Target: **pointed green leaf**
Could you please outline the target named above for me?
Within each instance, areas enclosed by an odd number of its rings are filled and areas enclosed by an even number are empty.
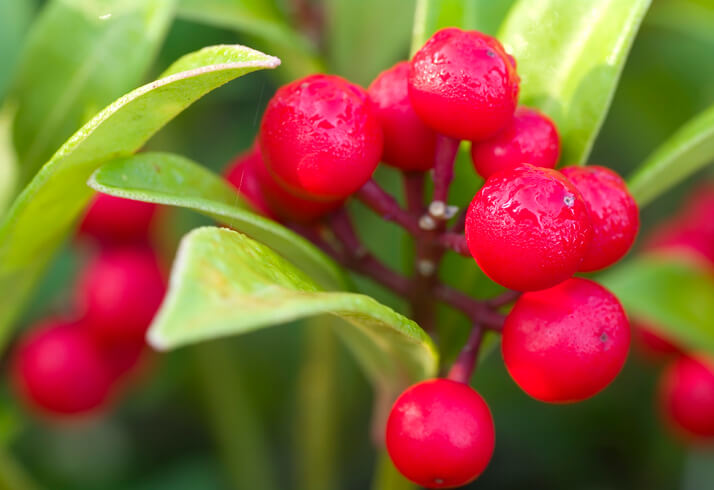
[[[64,141],[85,122],[87,117],[137,85],[155,57],[173,17],[174,0],[52,0],[44,8],[28,36],[16,79],[9,97],[17,99],[19,109],[14,126],[14,140],[21,166],[22,182],[26,183]]]
[[[520,103],[541,109],[556,121],[562,140],[562,163],[568,164],[585,162],[606,114],[631,45],[651,0],[519,0],[510,11],[499,36],[505,47],[516,59],[521,82]]]
[[[597,280],[611,290],[620,300],[630,315],[636,319],[640,318],[657,328],[661,328],[664,334],[693,351],[704,350],[714,354],[714,280],[709,271],[697,264],[669,256],[651,254],[624,263],[600,275]]]
[[[119,99],[103,110],[66,142],[20,194],[0,224],[0,304],[0,344],[6,339],[9,326],[22,307],[32,287],[56,249],[69,232],[73,224],[91,198],[92,191],[85,183],[93,171],[106,161],[134,153],[157,131],[193,102],[210,91],[237,77],[260,69],[275,68],[279,63],[278,59],[242,46],[214,46],[186,55],[174,65],[189,70],[177,72],[175,67],[168,68],[170,75],[139,88]]]
[[[16,157],[13,145],[11,139],[11,126],[13,117],[15,112],[13,108],[6,104],[0,111],[0,220],[11,200],[15,191],[18,171]]]
[[[714,161],[714,105],[688,122],[657,148],[628,180],[630,190],[641,208],[707,164]]]
[[[110,162],[95,172],[89,181],[89,185],[96,190],[108,194],[125,198],[188,208],[209,216],[269,246],[291,262],[299,266],[323,287],[331,289],[345,288],[345,279],[339,267],[328,257],[304,238],[274,221],[255,214],[230,185],[203,167],[183,157],[165,153],[142,153],[134,156]]]
[[[322,292],[309,277],[264,245],[232,230],[206,227],[193,230],[182,241],[174,263],[168,293],[148,333],[148,342],[157,349],[164,350],[224,336],[240,334],[317,315],[333,315],[345,321],[336,325],[338,334],[346,338],[348,347],[352,349],[368,375],[379,387],[393,393],[411,382],[436,374],[438,354],[429,337],[412,321],[365,295],[341,292]]]

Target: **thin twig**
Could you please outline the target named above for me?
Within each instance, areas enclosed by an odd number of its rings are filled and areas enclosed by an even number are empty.
[[[460,142],[459,140],[443,135],[438,135],[436,145],[435,162],[433,172],[434,190],[432,202],[440,202],[445,205],[448,201],[448,192],[453,179],[455,158],[457,154]],[[437,219],[443,219],[443,216],[433,216]]]
[[[370,180],[358,191],[356,195],[361,201],[384,219],[398,224],[415,236],[422,233],[419,223],[418,217],[403,209],[395,199],[377,184],[375,180]]]
[[[442,247],[449,249],[465,257],[472,257],[464,234],[452,232],[444,232],[437,237],[438,242],[440,243]]]
[[[449,371],[447,377],[452,380],[468,384],[475,368],[479,350],[483,337],[483,330],[480,325],[475,324],[472,329],[467,342]]]
[[[506,305],[516,300],[523,294],[519,291],[513,291],[509,290],[487,301],[487,305],[494,308],[498,308],[502,306]]]

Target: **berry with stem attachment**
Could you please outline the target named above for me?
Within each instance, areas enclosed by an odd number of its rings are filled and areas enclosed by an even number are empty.
[[[466,217],[465,235],[471,254],[486,275],[496,282],[510,289],[521,291],[539,290],[553,286],[572,276],[578,269],[589,248],[592,236],[592,228],[586,206],[576,188],[560,172],[526,164],[498,172],[490,177],[473,199]]]
[[[575,402],[591,397],[606,387],[619,373],[626,359],[630,343],[630,330],[628,320],[622,307],[616,297],[597,283],[586,279],[572,278],[552,288],[540,291],[524,293],[516,302],[514,307],[507,317],[503,328],[502,349],[505,365],[512,378],[530,396],[541,401],[555,403]]]
[[[428,488],[452,488],[464,485],[476,479],[484,470],[490,461],[495,446],[495,434],[493,421],[489,408],[479,394],[466,384],[447,379],[432,379],[411,386],[396,400],[388,418],[386,430],[386,443],[388,452],[397,469],[411,481]]]

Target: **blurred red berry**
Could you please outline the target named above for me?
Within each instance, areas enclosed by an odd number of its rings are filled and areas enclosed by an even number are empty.
[[[382,72],[372,83],[367,90],[377,108],[377,114],[384,134],[384,143],[382,159],[385,163],[407,171],[426,171],[433,167],[436,143],[436,134],[431,128],[427,127],[415,113],[408,95],[408,86],[407,82],[410,66],[409,62],[399,62],[391,68]]]
[[[647,241],[646,246],[647,250],[688,257],[697,262],[709,266],[714,265],[714,244],[704,232],[700,228],[692,227],[680,219],[676,218],[674,220],[660,224],[658,228],[653,232]]]
[[[63,415],[73,415],[84,414],[99,409],[109,397],[112,379],[99,351],[82,329],[71,323],[52,321],[38,326],[23,337],[15,353],[13,363],[15,381],[20,394],[32,406],[48,414]]]
[[[688,438],[697,439],[714,439],[714,364],[711,359],[703,358],[680,357],[672,363],[664,373],[661,381],[660,390],[662,409],[666,418],[676,431]]]
[[[579,270],[586,272],[594,271],[610,266],[622,258],[632,246],[639,229],[639,213],[637,204],[629,192],[623,179],[612,170],[599,166],[573,166],[562,169],[562,173],[573,183],[582,196],[588,210],[593,228],[593,235],[591,244]]]
[[[79,311],[85,314],[83,323],[98,342],[111,344],[130,342],[143,343],[144,335],[160,305],[164,295],[166,285],[157,258],[151,249],[140,247],[126,248],[105,249],[92,258],[80,275],[76,291],[76,300]]]
[[[269,103],[264,115],[260,130],[259,141],[265,163],[272,175],[293,192],[302,197],[315,200],[332,201],[345,199],[365,184],[370,178],[380,160],[382,152],[382,132],[374,107],[365,90],[337,76],[331,75],[311,75],[288,84],[279,89]]]
[[[645,356],[654,360],[673,357],[682,353],[681,349],[661,331],[661,329],[650,324],[639,320],[633,323],[633,332],[638,341],[638,345]]]
[[[516,110],[514,117],[506,127],[490,139],[472,143],[471,151],[472,159],[476,172],[486,179],[494,173],[519,164],[528,163],[539,167],[550,168],[555,168],[560,154],[560,142],[558,133],[554,124],[548,117],[534,109],[521,107]]]
[[[480,395],[466,384],[446,379],[432,379],[413,385],[400,395],[390,412],[386,429],[386,445],[391,458],[398,470],[408,479],[426,488],[451,488],[464,485],[472,481],[482,473],[490,461],[495,446],[495,433],[493,421],[489,408]]]
[[[512,378],[527,394],[540,401],[556,403],[573,402],[589,398],[604,389],[617,375],[625,363],[630,343],[630,330],[626,315],[617,298],[604,288],[591,280],[573,278],[552,288],[541,291],[525,293],[517,300],[513,309],[507,317],[503,328],[502,349],[505,365]]]
[[[79,230],[80,235],[90,237],[102,243],[129,243],[144,242],[148,240],[149,233],[156,216],[158,208],[156,204],[126,199],[99,193],[95,195],[80,225]]]
[[[409,76],[409,96],[415,111],[426,124],[440,133],[454,138],[477,141],[492,137],[511,122],[517,104],[519,79],[514,64],[497,39],[476,31],[464,31],[457,28],[446,28],[435,33],[413,57]]]
[[[526,164],[496,173],[491,176],[474,198],[467,212],[465,231],[467,242],[472,255],[485,274],[498,283],[513,290],[526,291],[544,289],[566,280],[577,271],[590,245],[592,234],[592,228],[585,204],[576,188],[560,172]]]

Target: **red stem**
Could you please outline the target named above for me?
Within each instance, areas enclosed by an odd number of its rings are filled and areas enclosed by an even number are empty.
[[[472,257],[464,234],[452,232],[445,232],[440,234],[438,238],[439,243],[444,247],[466,257]]]
[[[421,230],[418,223],[418,218],[410,213],[404,210],[394,198],[380,187],[374,180],[370,180],[358,191],[356,195],[361,201],[384,219],[398,224],[415,236],[420,234]]]
[[[460,143],[460,140],[439,134],[436,143],[435,162],[433,171],[434,191],[432,201],[439,201],[447,204],[449,187],[453,179],[454,169],[454,164]]]
[[[475,368],[479,350],[483,337],[483,329],[478,325],[474,325],[467,342],[449,371],[447,378],[456,381],[468,384]]]

